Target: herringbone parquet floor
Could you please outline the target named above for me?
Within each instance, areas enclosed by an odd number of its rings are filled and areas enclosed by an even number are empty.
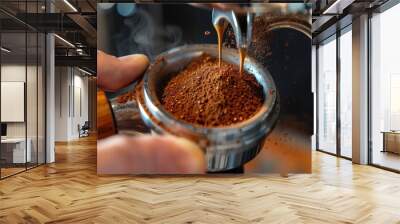
[[[367,166],[352,165],[351,162],[318,152],[313,153],[313,175],[290,175],[287,179],[278,175],[244,176],[239,175],[202,177],[197,176],[181,177],[145,177],[122,176],[100,177],[96,175],[96,143],[94,138],[87,138],[81,141],[57,145],[57,163],[40,167],[7,179],[0,181],[0,223],[173,223],[382,223],[400,223],[400,175]]]

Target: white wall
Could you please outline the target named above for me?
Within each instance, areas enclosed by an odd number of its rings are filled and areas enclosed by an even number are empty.
[[[29,87],[35,86],[32,88],[27,88],[27,107],[31,107],[28,110],[27,117],[28,123],[29,121],[28,128],[32,127],[36,135],[36,123],[37,117],[36,113],[29,113],[36,110],[37,103],[36,94],[36,80],[29,76],[33,73],[36,77],[36,66],[29,66],[26,68],[25,65],[13,64],[6,64],[1,66],[1,81],[11,81],[26,82],[25,78],[26,74],[26,69],[28,73],[28,81]],[[25,137],[25,122],[7,122],[7,137]],[[28,138],[30,133],[34,132],[29,130],[28,129]],[[6,110],[8,108],[1,108],[2,110]],[[35,124],[31,124],[32,121]]]
[[[68,71],[68,67],[56,67],[55,70],[55,141],[68,141],[68,118],[69,114],[68,110],[69,106],[68,102],[69,98],[68,93],[69,89],[69,80]]]
[[[79,138],[78,125],[83,125],[85,121],[88,121],[88,78],[83,76],[81,72],[75,68],[67,67],[56,67],[56,73],[55,110],[55,124],[56,126],[55,141],[70,141]]]
[[[8,65],[2,65],[1,68],[1,81],[18,81],[25,82],[25,65],[20,65],[16,64],[12,65]],[[7,123],[7,137],[25,137],[25,123],[23,122],[19,122],[15,123]],[[1,108],[2,110],[7,108]]]
[[[88,121],[88,104],[89,106],[88,99],[88,78],[86,75],[85,77],[81,76],[84,73],[81,73],[77,70],[76,69],[75,71],[74,82],[75,90],[74,94],[75,94],[74,98],[75,100],[75,116],[73,120],[72,126],[74,127],[72,131],[73,131],[73,136],[78,136],[78,130],[77,128],[78,124],[83,125],[85,121]],[[78,71],[79,72],[77,76],[76,74],[77,71]],[[80,94],[80,98],[79,100],[78,94]],[[83,111],[79,111],[80,108]],[[80,90],[80,93],[77,92]],[[80,103],[79,105],[79,101],[80,99]],[[81,108],[78,107],[81,106]]]
[[[7,126],[7,138],[25,138],[26,135],[30,144],[32,159],[34,163],[38,157],[40,163],[44,163],[44,144],[44,133],[45,135],[44,126],[45,124],[43,111],[44,107],[44,98],[43,79],[44,75],[41,66],[37,67],[29,64],[26,68],[25,64],[3,64],[1,67],[1,81],[10,82],[24,82],[26,85],[26,105],[22,109],[22,113],[26,112],[27,120],[23,122],[6,122]],[[1,108],[1,110],[10,110],[10,108]]]

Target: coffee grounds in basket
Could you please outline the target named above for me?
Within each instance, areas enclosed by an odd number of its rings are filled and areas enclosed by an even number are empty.
[[[206,127],[217,127],[231,125],[245,120],[253,116],[260,108],[263,102],[264,98],[262,87],[253,76],[244,71],[241,76],[238,66],[222,62],[221,67],[218,66],[218,60],[207,55],[204,55],[199,58],[194,60],[184,69],[167,82],[162,95],[161,102],[165,109],[171,113],[177,118],[190,123]]]

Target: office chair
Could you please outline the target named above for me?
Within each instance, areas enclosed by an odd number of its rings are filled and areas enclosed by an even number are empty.
[[[79,136],[79,138],[84,137],[90,136],[89,135],[90,125],[89,121],[85,121],[84,125],[81,128],[79,124],[78,126]]]

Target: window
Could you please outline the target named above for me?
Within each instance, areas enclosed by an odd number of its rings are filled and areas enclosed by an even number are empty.
[[[351,26],[349,26],[340,37],[340,154],[345,157],[352,158],[352,35]]]
[[[375,14],[371,19],[371,69],[370,118],[371,122],[370,129],[370,136],[372,143],[371,153],[370,155],[372,164],[381,166],[396,170],[400,170],[400,79],[400,66],[399,59],[400,45],[398,41],[400,38],[400,30],[393,28],[398,26],[400,19],[400,6],[399,4],[379,14]]]
[[[336,83],[336,41],[335,37],[332,37],[331,40],[319,46],[318,51],[318,114],[318,149],[324,151],[332,153],[336,153]]]

